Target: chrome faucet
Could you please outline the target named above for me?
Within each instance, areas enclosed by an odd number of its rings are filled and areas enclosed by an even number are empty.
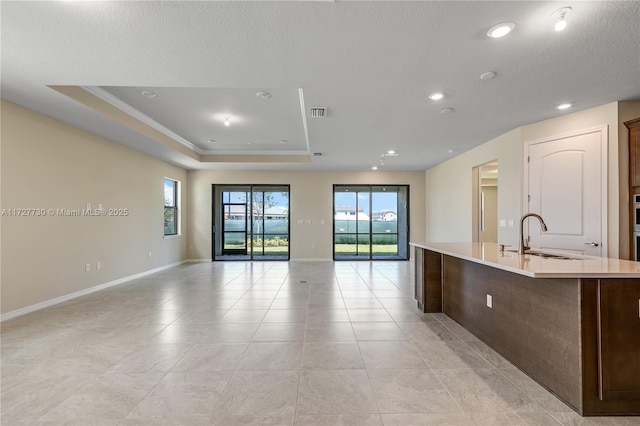
[[[522,255],[526,253],[526,250],[528,250],[531,248],[524,244],[523,228],[524,220],[528,217],[532,216],[537,218],[540,222],[541,230],[546,233],[547,227],[544,221],[540,215],[533,213],[528,213],[521,217],[520,224],[520,234],[518,254]]]

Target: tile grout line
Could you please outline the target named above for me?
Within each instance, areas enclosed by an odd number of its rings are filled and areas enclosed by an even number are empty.
[[[308,316],[309,306],[311,294],[311,286],[309,285],[306,310],[307,311],[307,315],[305,319],[305,329],[302,341],[302,348],[300,360],[300,364],[298,372],[298,385],[296,391],[296,397],[294,410],[293,423],[294,426],[297,422],[298,413],[298,409],[300,394],[300,390],[302,379],[303,366],[304,356],[306,348],[306,341],[308,325]],[[307,279],[303,281],[308,281]]]

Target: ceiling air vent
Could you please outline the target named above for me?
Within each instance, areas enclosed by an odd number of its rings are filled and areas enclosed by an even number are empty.
[[[313,155],[315,157],[321,157],[325,154],[322,152],[314,152]]]
[[[322,118],[326,117],[327,112],[327,108],[325,107],[313,107],[311,108],[310,109],[310,117],[313,118]]]

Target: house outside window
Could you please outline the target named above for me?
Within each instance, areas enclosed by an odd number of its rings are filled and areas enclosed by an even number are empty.
[[[178,207],[178,192],[179,182],[171,179],[165,178],[164,181],[164,235],[167,236],[178,235],[179,212]]]

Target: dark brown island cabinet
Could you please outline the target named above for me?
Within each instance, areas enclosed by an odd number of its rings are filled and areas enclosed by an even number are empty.
[[[640,263],[624,260],[582,256],[577,259],[549,258],[500,250],[496,244],[480,243],[411,243],[415,249],[415,293],[418,305],[425,312],[442,312],[456,321],[493,349],[584,416],[623,415],[640,415]]]

